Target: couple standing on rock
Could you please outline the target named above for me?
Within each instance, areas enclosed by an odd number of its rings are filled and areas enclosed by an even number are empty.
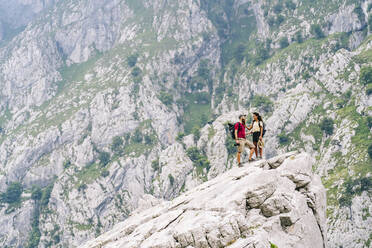
[[[250,148],[249,161],[255,161],[252,157],[255,151],[256,158],[262,158],[263,136],[265,132],[264,128],[264,124],[260,115],[256,111],[253,114],[253,121],[249,128],[246,124],[246,115],[239,115],[239,122],[236,123],[234,127],[235,139],[236,143],[238,147],[237,158],[238,166],[241,167],[242,165],[240,160],[241,154],[244,150],[245,146]],[[245,128],[252,131],[253,139],[253,143],[246,139],[246,135]],[[259,149],[260,156],[258,156],[258,151]]]

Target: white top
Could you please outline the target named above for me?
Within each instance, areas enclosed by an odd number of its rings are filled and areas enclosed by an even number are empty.
[[[253,124],[252,132],[261,132],[260,125],[261,125],[262,128],[263,126],[262,120],[261,122],[260,120],[260,124],[256,121],[254,121]]]

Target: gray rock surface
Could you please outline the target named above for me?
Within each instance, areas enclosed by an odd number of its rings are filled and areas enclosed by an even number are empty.
[[[282,175],[281,170],[287,170],[292,178],[302,177],[302,172],[298,170],[288,170],[288,163],[306,170],[312,160],[308,154],[289,155],[283,162],[282,157],[272,158],[278,163],[282,163],[278,169],[267,170],[259,167],[266,161],[244,164],[244,168],[235,168],[195,188],[168,202],[164,202],[152,208],[144,210],[133,215],[125,221],[117,225],[113,229],[94,240],[88,242],[81,248],[116,247],[218,247],[269,247],[271,243],[281,247],[307,247],[322,248],[327,246],[325,238],[326,232],[325,211],[326,205],[325,190],[317,176],[309,172],[309,186],[303,186],[300,191],[293,181]]]

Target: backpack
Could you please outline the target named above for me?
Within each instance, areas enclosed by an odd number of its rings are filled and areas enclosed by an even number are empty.
[[[262,120],[263,128],[262,136],[263,138],[266,132],[265,124]],[[253,120],[252,124],[252,126],[254,122]],[[259,121],[259,125],[260,127],[260,123]]]
[[[230,133],[232,138],[235,140],[235,127],[236,123],[234,124],[230,123],[228,123],[228,129]],[[238,123],[239,123],[238,130],[239,133],[242,124],[240,122],[236,122]]]

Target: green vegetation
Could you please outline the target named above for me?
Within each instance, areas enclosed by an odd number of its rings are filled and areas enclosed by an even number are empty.
[[[286,145],[290,144],[291,139],[286,135],[283,133],[282,133],[278,135],[279,143],[281,145]]]
[[[0,196],[0,202],[11,204],[13,204],[20,203],[21,199],[21,196],[23,191],[23,187],[21,183],[17,182],[13,182],[9,184],[5,192],[1,193]]]
[[[281,49],[285,48],[289,46],[288,38],[287,37],[283,37],[279,40],[279,44]]]
[[[371,163],[372,159],[368,156],[368,148],[371,143],[371,136],[368,124],[368,118],[360,114],[356,111],[356,107],[354,102],[352,99],[349,104],[341,109],[337,110],[338,119],[337,123],[339,126],[340,120],[350,120],[350,128],[352,128],[355,133],[351,140],[351,147],[346,154],[334,153],[333,157],[338,165],[338,166],[328,172],[328,178],[323,183],[328,190],[327,193],[328,206],[335,206],[340,205],[349,207],[354,197],[369,187],[371,180],[370,173],[372,172]],[[344,185],[341,187],[337,186],[340,180],[344,180]],[[352,177],[349,171],[353,172]]]
[[[123,148],[124,143],[123,138],[119,136],[115,136],[112,141],[111,148],[111,149],[114,153],[115,155],[119,155],[119,156],[123,154],[123,152],[124,146]]]
[[[131,74],[134,78],[138,78],[142,73],[142,71],[139,67],[135,66],[137,67],[134,67],[131,73]]]
[[[370,130],[372,127],[372,116],[368,116],[367,119],[367,125]]]
[[[325,36],[319,24],[313,24],[312,26],[311,24],[310,32],[316,39],[320,39],[325,37]]]
[[[357,13],[358,18],[361,23],[365,23],[365,15],[362,8],[360,4],[356,6],[353,11],[356,15]]]
[[[134,54],[133,54],[129,56],[128,55],[127,62],[128,66],[130,67],[134,67],[136,65],[138,58],[139,55],[136,53]]]
[[[98,155],[98,160],[99,158],[100,163],[102,166],[106,166],[110,161],[110,155],[109,153],[104,151],[100,151]]]
[[[132,136],[131,137],[131,141],[134,143],[142,143],[143,139],[143,135],[138,127],[134,132]]]
[[[243,55],[237,55],[237,51],[242,50],[241,44],[247,44],[251,36],[256,30],[256,21],[254,13],[250,8],[251,3],[240,4],[238,8],[235,8],[234,0],[201,0],[200,3],[202,9],[206,12],[208,17],[216,28],[219,36],[223,42],[221,46],[222,53],[221,56],[221,63],[223,67],[228,64],[231,60],[235,59],[237,62],[242,61]],[[244,51],[244,57],[247,55]]]
[[[259,108],[260,111],[265,111],[263,112],[269,113],[273,111],[273,103],[270,99],[269,97],[261,95],[255,95],[252,99],[252,106],[258,108]]]
[[[197,172],[198,170],[200,175],[205,167],[208,172],[210,168],[210,163],[208,160],[207,156],[203,154],[199,151],[197,147],[191,147],[187,149],[186,153],[193,163],[196,168],[197,166]]]
[[[63,164],[63,167],[66,169],[70,167],[71,165],[71,161],[70,160],[66,160]]]
[[[175,185],[174,184],[175,179],[174,178],[170,173],[168,176],[170,183],[171,186]]]
[[[370,177],[362,177],[364,178],[359,178],[354,180],[352,179],[348,179],[348,180],[344,182],[343,186],[344,190],[340,193],[343,195],[339,198],[339,203],[341,207],[345,206],[350,207],[352,203],[352,199],[353,199],[355,195],[360,195],[364,191],[370,191],[372,187],[372,178]]]
[[[194,135],[194,141],[197,142],[199,140],[200,136],[200,128],[198,126],[194,126],[192,130],[192,134]]]
[[[336,51],[342,48],[349,50],[347,49],[349,49],[349,45],[350,33],[341,33],[339,38],[335,46],[334,47],[334,51]]]
[[[31,190],[31,199],[35,201],[37,201],[41,199],[42,197],[42,193],[43,193],[40,187],[38,186],[33,186]]]
[[[370,131],[368,127],[367,118],[364,116],[359,114],[356,110],[356,106],[348,106],[340,110],[340,118],[345,118],[341,115],[349,115],[350,120],[358,126],[354,128],[355,134],[351,139],[354,149],[350,151],[350,155],[347,156],[353,156],[353,160],[357,161],[353,170],[355,173],[361,177],[365,176],[372,171],[370,165],[372,160],[368,158],[368,153],[367,151],[370,144],[371,136]],[[356,153],[359,156],[355,157]]]
[[[270,16],[268,19],[268,21],[267,21],[270,27],[274,27],[276,23],[276,20],[274,16]]]
[[[245,55],[245,50],[246,48],[244,44],[239,44],[235,49],[234,53],[234,57],[236,61],[240,64],[244,59]]]
[[[336,105],[338,109],[342,108],[347,105],[350,100],[352,95],[352,91],[350,90],[347,91],[347,92],[343,94],[340,98],[335,101]]]
[[[334,121],[330,118],[326,118],[324,119],[323,119],[320,125],[321,130],[324,131],[327,135],[331,135],[333,134],[334,126]]]
[[[371,62],[372,60],[372,49],[370,49],[353,57],[353,62],[357,63],[357,64],[361,65],[362,68],[360,74],[361,72],[361,75],[370,71],[371,70],[367,68],[371,66],[366,66],[362,64],[367,64]],[[371,38],[366,40],[367,41],[369,41],[372,37],[369,37]],[[363,85],[365,84],[361,82]],[[365,72],[363,71],[366,70]],[[367,69],[364,69],[365,68]]]
[[[279,26],[284,22],[285,18],[283,15],[278,15],[276,19],[276,23],[278,27]]]
[[[372,160],[372,143],[371,143],[368,148],[368,154],[371,160]]]
[[[372,84],[369,84],[368,86],[367,84],[366,93],[368,96],[372,94]]]
[[[154,143],[154,139],[152,135],[145,135],[144,138],[144,143],[147,145],[153,145]]]
[[[235,145],[236,144],[235,140],[234,140],[231,138],[227,138],[225,142],[225,143],[227,150],[229,156],[230,156],[236,153],[237,151],[237,149]]]
[[[216,133],[216,131],[213,126],[210,126],[208,130],[208,140],[211,140],[214,136]]]
[[[267,60],[270,56],[270,49],[262,43],[259,43],[255,51],[255,55],[253,59],[254,64],[257,65],[261,64],[263,61]]]
[[[270,242],[270,248],[278,248],[278,246]]]
[[[278,134],[278,138],[283,137],[282,140],[282,146],[284,146],[291,143],[295,144],[298,147],[304,147],[305,145],[302,138],[301,139],[301,134],[304,134],[308,136],[312,136],[313,137],[315,142],[313,143],[312,148],[316,151],[318,151],[322,143],[323,139],[323,133],[320,127],[321,126],[314,123],[306,123],[310,120],[305,120],[305,121],[301,123],[289,134],[287,134],[283,132],[279,135]],[[325,111],[322,106],[323,105],[318,105],[318,106],[314,108],[313,112],[312,112],[315,117],[318,118],[325,115]],[[283,129],[286,125],[286,122],[283,126]],[[286,139],[289,139],[288,144]]]
[[[161,91],[158,97],[161,102],[165,105],[169,107],[170,106],[173,104],[173,97],[170,93],[163,91]]]
[[[290,10],[295,10],[296,8],[296,4],[291,0],[286,0],[285,2],[285,6]]]
[[[65,66],[60,69],[59,71],[62,77],[62,82],[61,80],[58,84],[58,93],[60,94],[65,91],[69,89],[68,86],[73,82],[83,81],[84,80],[84,76],[90,71],[101,57],[102,59],[102,54],[99,53],[95,56],[91,57],[88,61],[81,63],[77,64],[73,64],[69,66]]]
[[[31,227],[32,227],[31,231],[29,235],[28,241],[26,247],[29,248],[37,248],[39,244],[40,240],[41,234],[39,227],[40,209],[37,207],[34,212],[31,221]]]
[[[35,209],[33,214],[31,218],[31,231],[30,231],[27,243],[26,248],[36,248],[39,246],[41,234],[39,227],[39,221],[41,213],[45,212],[54,186],[54,181],[53,180],[48,186],[43,189],[42,189],[38,186],[34,186],[31,191],[32,192],[31,197],[34,201],[35,203]],[[54,238],[53,240],[54,244],[60,243],[60,239]]]
[[[365,246],[363,247],[370,247],[372,239],[372,234],[371,232],[368,239],[365,243]]]
[[[40,205],[42,208],[46,208],[49,203],[50,198],[51,194],[52,191],[54,186],[54,182],[50,184],[45,188],[43,189],[42,194],[40,200]]]
[[[157,142],[158,139],[154,130],[151,124],[151,120],[146,120],[141,123],[132,134],[128,135],[126,144],[124,148],[124,155],[137,157],[152,149]]]
[[[153,170],[155,171],[159,171],[160,167],[159,158],[157,158],[157,159],[152,161],[151,165]]]
[[[359,82],[363,85],[368,85],[372,84],[372,67],[364,67],[361,69]]]
[[[282,12],[283,8],[283,6],[281,2],[278,2],[278,3],[274,5],[273,9],[276,14],[278,14]]]
[[[197,129],[204,126],[212,117],[212,113],[210,103],[210,95],[205,92],[195,93],[192,94],[186,93],[181,104],[179,101],[178,103],[182,105],[184,109],[184,114],[182,118],[182,122],[184,125],[184,129],[185,135],[191,134]]]
[[[110,175],[108,174],[110,174],[108,170],[103,170],[101,173],[102,178],[103,177],[106,177]]]
[[[299,43],[301,43],[305,40],[303,40],[303,35],[301,31],[297,31],[295,34],[295,36],[294,40]]]
[[[101,176],[102,171],[106,170],[103,166],[97,163],[92,162],[90,163],[89,163],[82,169],[75,174],[74,182],[73,183],[75,188],[79,189],[80,191],[86,189],[88,184],[90,184],[95,181],[95,180]]]
[[[182,142],[182,140],[185,136],[185,134],[181,132],[179,133],[178,134],[176,138],[176,141],[181,142]]]
[[[213,88],[213,83],[212,76],[210,72],[211,71],[208,65],[209,64],[209,60],[201,60],[197,71],[195,76],[188,82],[188,85],[193,92],[199,91],[204,89],[206,87],[208,88],[209,92],[211,92]]]
[[[91,223],[86,224],[84,223],[75,222],[70,220],[69,223],[70,225],[75,226],[73,227],[80,231],[87,231],[92,229],[93,228],[93,224]]]

